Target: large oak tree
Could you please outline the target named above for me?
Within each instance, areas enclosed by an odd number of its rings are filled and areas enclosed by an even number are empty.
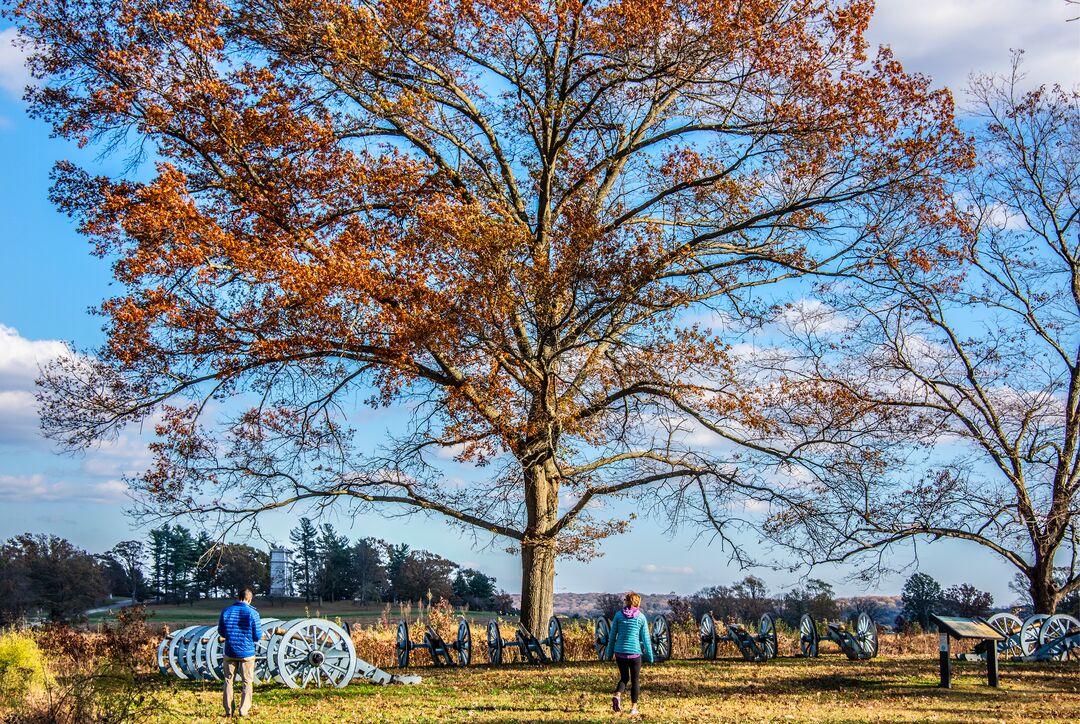
[[[77,449],[157,412],[157,462],[138,484],[143,500],[158,513],[209,513],[229,522],[302,501],[340,500],[431,512],[510,541],[522,551],[522,621],[539,630],[550,613],[556,555],[582,555],[628,522],[604,515],[599,500],[650,491],[727,534],[720,492],[767,495],[680,434],[681,419],[701,419],[735,443],[761,422],[752,381],[741,382],[729,347],[709,329],[679,324],[693,309],[720,309],[738,319],[756,287],[812,272],[835,273],[862,262],[867,238],[897,209],[934,209],[943,201],[939,176],[967,162],[968,150],[953,125],[951,97],[902,69],[886,50],[868,60],[863,36],[873,3],[824,0],[425,1],[304,0],[36,0],[13,5],[21,31],[33,44],[31,108],[65,138],[142,152],[157,165],[150,177],[100,178],[63,163],[57,169],[54,196],[113,267],[122,292],[102,304],[108,340],[94,356],[63,360],[43,378],[43,420],[47,434]],[[349,425],[358,391],[372,390],[374,405],[406,402],[414,412],[407,432],[373,456]],[[437,448],[477,470],[467,487],[438,474]]]

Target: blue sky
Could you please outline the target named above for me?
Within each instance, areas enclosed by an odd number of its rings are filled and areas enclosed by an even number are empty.
[[[101,341],[100,322],[86,311],[110,293],[108,264],[90,256],[88,244],[48,202],[49,171],[57,159],[71,159],[99,173],[117,173],[113,163],[51,138],[43,124],[28,118],[19,97],[26,78],[18,52],[10,46],[14,31],[0,25],[0,334],[0,540],[24,531],[57,533],[92,551],[105,550],[120,539],[146,536],[126,520],[123,474],[138,472],[148,459],[139,431],[131,431],[109,446],[80,457],[61,456],[37,436],[32,394],[37,363],[58,354],[61,339],[82,348],[95,346]],[[1080,10],[1060,0],[878,0],[878,14],[869,34],[873,43],[889,43],[908,69],[930,74],[938,84],[962,89],[969,72],[1005,72],[1011,49],[1026,49],[1025,69],[1029,83],[1056,82],[1070,88],[1080,84],[1080,21],[1065,23]],[[604,557],[590,563],[561,562],[555,588],[566,591],[637,590],[687,593],[746,575],[727,564],[727,556],[690,530],[666,536],[659,520],[637,520],[629,533],[604,543]],[[495,547],[481,550],[438,519],[403,519],[366,515],[359,518],[329,517],[341,530],[355,537],[371,535],[435,551],[459,562],[478,565],[493,574],[507,590],[519,591],[518,560]],[[920,547],[918,567],[946,584],[968,582],[993,593],[1001,604],[1013,598],[1006,588],[1013,571],[974,545],[954,542]],[[865,589],[849,580],[849,570],[837,568],[816,570],[813,575],[831,581],[842,594],[859,594]],[[365,414],[364,431],[376,437],[394,426],[395,414]],[[280,516],[264,521],[266,537],[283,541],[293,520]],[[757,571],[776,592],[799,581],[792,574]],[[898,593],[902,577],[881,582],[882,593]]]

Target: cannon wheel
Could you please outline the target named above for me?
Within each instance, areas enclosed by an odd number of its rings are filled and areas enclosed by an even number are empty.
[[[498,621],[493,619],[489,621],[487,629],[487,651],[490,664],[497,666],[503,664],[503,641]]]
[[[859,651],[858,659],[869,659],[877,656],[879,647],[878,639],[877,626],[867,613],[863,612],[856,618],[854,635],[856,640]]]
[[[304,619],[288,628],[277,647],[276,653],[277,669],[286,686],[295,689],[305,688],[310,684],[320,687],[328,685],[341,689],[350,683],[356,668],[357,656],[353,642],[343,628],[330,621],[319,619]]]
[[[268,648],[275,629],[280,620],[275,618],[262,619],[263,636],[255,644],[256,651],[255,664],[255,681],[267,681],[271,679],[271,666],[268,660]],[[222,644],[217,650],[224,656],[223,645]],[[222,667],[219,662],[219,669]]]
[[[803,657],[811,658],[818,656],[819,640],[819,635],[817,629],[816,622],[810,614],[805,613],[800,617],[799,624],[799,641],[800,651]]]
[[[463,617],[459,619],[458,626],[455,650],[456,660],[458,666],[468,666],[471,662],[472,643],[471,638],[471,627],[466,619]]]
[[[198,628],[188,649],[187,662],[188,670],[192,672],[197,679],[206,680],[217,680],[210,669],[207,656],[212,637],[216,642],[217,634],[217,626],[207,626]]]
[[[300,618],[278,621],[269,632],[270,635],[267,644],[266,654],[268,679],[284,684],[286,683],[279,669],[277,653],[285,634],[294,626],[310,619]]]
[[[988,625],[1004,635],[1006,639],[998,643],[998,651],[1006,657],[1023,656],[1023,650],[1019,642],[1019,635],[1024,623],[1012,613],[1000,612],[990,616],[987,620]]]
[[[1040,647],[1069,635],[1080,632],[1080,620],[1068,614],[1056,614],[1051,616],[1043,622],[1039,630],[1039,643]],[[1055,660],[1070,660],[1080,654],[1080,650],[1073,648],[1063,651],[1054,657]]]
[[[185,654],[185,648],[186,644],[185,639],[196,626],[190,626],[177,631],[172,638],[169,645],[168,662],[173,673],[180,679],[185,680],[191,678],[187,673],[183,667]]]
[[[762,641],[765,660],[776,658],[778,650],[778,642],[776,628],[774,618],[771,613],[765,613],[760,618],[758,630],[758,638]]]
[[[406,619],[400,619],[397,627],[395,641],[395,648],[397,667],[405,668],[409,666],[410,650],[409,628]]]
[[[599,661],[603,662],[607,660],[606,653],[606,649],[610,632],[610,623],[604,616],[600,616],[594,619],[594,639],[595,647]]]
[[[1024,655],[1027,656],[1033,653],[1039,646],[1039,632],[1043,623],[1050,617],[1045,614],[1036,614],[1026,619],[1022,625],[1019,639]]]
[[[549,619],[547,643],[549,651],[549,658],[552,663],[557,663],[562,661],[564,656],[564,639],[560,621],[557,616],[553,616]]]
[[[702,658],[709,660],[715,660],[717,653],[717,633],[714,619],[711,614],[707,613],[700,618],[699,630]]]
[[[196,626],[189,630],[185,636],[181,650],[182,654],[180,663],[189,679],[197,681],[204,678],[197,655],[199,651],[201,639],[210,626]]]
[[[652,620],[651,634],[654,653],[654,660],[660,662],[668,660],[671,654],[671,630],[666,616],[662,615],[658,615]]]
[[[171,670],[171,666],[168,657],[171,650],[171,637],[164,637],[157,649],[156,661],[160,674],[167,675]]]
[[[210,641],[206,646],[206,668],[209,669],[215,681],[220,681],[225,678],[225,669],[221,667],[221,659],[225,657],[225,638],[215,625]],[[255,645],[255,655],[258,656],[258,644]]]

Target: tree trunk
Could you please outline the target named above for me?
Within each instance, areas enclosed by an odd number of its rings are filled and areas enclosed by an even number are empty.
[[[1037,557],[1035,563],[1027,572],[1029,579],[1029,588],[1035,613],[1051,615],[1055,613],[1060,596],[1060,592],[1053,577],[1053,558]]]
[[[558,519],[558,478],[554,466],[544,461],[534,463],[524,469],[527,522],[522,548],[522,584],[521,623],[538,638],[545,638],[548,622],[553,612],[553,600],[555,565],[555,539],[551,532]]]
[[[522,544],[522,578],[521,623],[534,635],[541,639],[546,636],[547,625],[553,611],[553,599],[555,564],[555,556],[554,545],[549,542],[545,544]]]

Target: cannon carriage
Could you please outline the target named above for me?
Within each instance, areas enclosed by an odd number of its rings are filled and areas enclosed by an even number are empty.
[[[517,650],[521,661],[536,664],[558,663],[564,659],[564,641],[561,622],[557,616],[549,618],[547,636],[543,639],[537,639],[520,621],[515,624],[516,631],[513,639],[503,639],[500,623],[497,619],[490,620],[487,627],[487,651],[489,663],[494,666],[502,665],[505,661],[504,653],[508,650]]]
[[[409,626],[405,619],[399,620],[395,640],[395,652],[397,665],[402,668],[410,666],[410,651],[421,649],[428,651],[434,666],[468,666],[472,660],[472,642],[471,627],[468,621],[463,617],[458,620],[456,639],[447,644],[429,622],[425,622],[425,633],[421,642],[413,642],[410,638]]]
[[[828,641],[835,643],[850,660],[867,660],[878,656],[879,645],[877,626],[865,612],[860,613],[850,629],[838,623],[826,622],[824,634],[811,614],[805,613],[799,619],[799,645],[802,656],[810,658],[819,656],[821,642]]]
[[[716,621],[711,614],[707,613],[701,617],[699,624],[699,638],[702,658],[709,660],[716,660],[719,641],[729,641],[734,643],[745,660],[756,662],[763,662],[776,657],[778,646],[775,619],[772,614],[766,613],[760,617],[756,631],[740,623],[726,623],[724,635],[718,633]]]
[[[358,676],[379,684],[396,683],[419,683],[420,677],[396,677],[358,658],[348,628],[324,619],[312,618],[298,618],[286,621],[267,619],[262,621],[263,637],[256,643],[255,676],[257,681],[273,681],[295,689],[311,686],[343,688]],[[156,651],[156,662],[160,672],[184,680],[221,680],[223,676],[222,664],[224,641],[215,626],[190,626],[173,632],[162,639]]]
[[[985,622],[1006,637],[997,643],[997,652],[1008,660],[1019,661],[1069,661],[1080,660],[1080,620],[1068,614],[1035,614],[1023,620],[1011,613],[992,614]]]
[[[670,659],[672,650],[671,629],[667,617],[663,615],[655,615],[649,621],[649,633],[655,661],[658,663]],[[606,650],[610,634],[611,621],[603,616],[599,616],[594,619],[594,645],[599,661],[607,661]]]

